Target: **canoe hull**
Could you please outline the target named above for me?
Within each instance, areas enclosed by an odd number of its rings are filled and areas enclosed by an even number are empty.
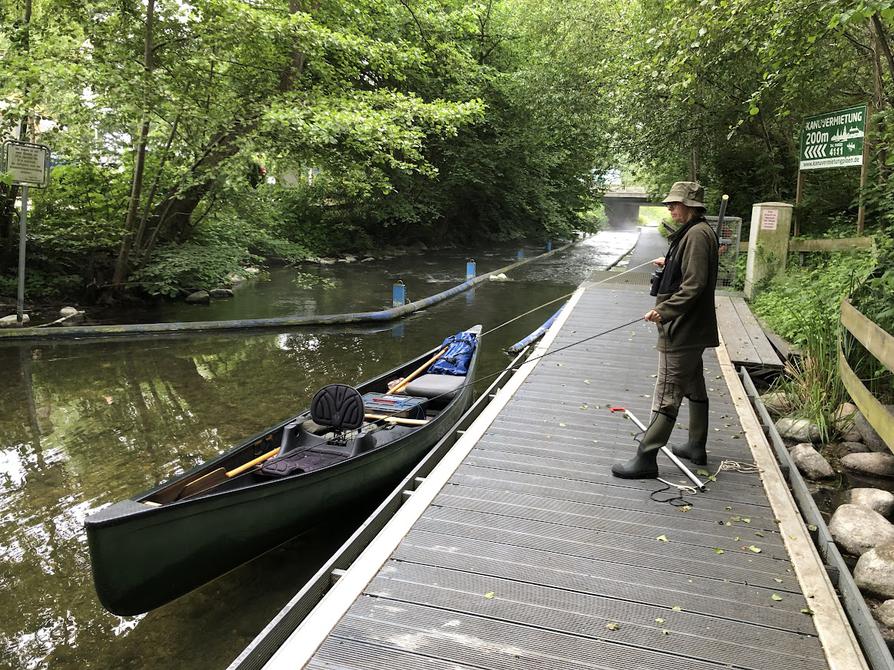
[[[330,518],[332,514],[392,488],[440,438],[444,437],[472,402],[472,390],[469,384],[426,427],[412,432],[382,447],[314,472],[264,481],[243,488],[205,495],[153,508],[139,501],[147,495],[115,504],[87,518],[86,527],[97,595],[105,608],[119,615],[134,615],[158,607],[231,570]]]

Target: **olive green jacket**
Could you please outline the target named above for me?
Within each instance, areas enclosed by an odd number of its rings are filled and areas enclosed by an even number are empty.
[[[661,318],[658,346],[658,351],[669,351],[681,349],[714,347],[719,346],[714,296],[718,267],[718,239],[712,227],[702,217],[687,224],[669,238],[671,245],[666,259],[655,308]]]

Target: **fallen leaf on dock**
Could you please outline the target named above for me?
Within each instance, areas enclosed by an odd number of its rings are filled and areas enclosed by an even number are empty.
[[[782,597],[775,593],[774,592],[771,596],[771,599],[774,601],[782,601],[783,599]]]
[[[619,629],[620,628],[619,624],[614,622],[609,622],[611,623],[606,624],[606,629],[613,631],[615,631]]]
[[[762,549],[753,545],[748,546],[748,550],[754,553],[761,553]]]
[[[660,535],[656,538],[656,539],[661,542],[669,542],[669,541],[668,537],[664,534]]]
[[[495,592],[488,592],[484,594],[484,598],[489,599],[493,599],[495,596]]]

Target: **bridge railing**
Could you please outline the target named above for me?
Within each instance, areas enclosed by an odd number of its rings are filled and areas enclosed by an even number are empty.
[[[894,451],[894,415],[872,393],[863,383],[851,367],[843,350],[844,331],[842,332],[838,345],[838,363],[839,373],[843,383],[854,403],[867,421],[876,431],[890,450]],[[849,299],[842,300],[840,321],[843,329],[852,336],[877,360],[889,370],[894,371],[894,337],[864,315],[852,305]]]

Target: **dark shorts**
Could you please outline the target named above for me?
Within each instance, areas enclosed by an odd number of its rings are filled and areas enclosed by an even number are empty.
[[[695,402],[704,402],[708,400],[702,360],[704,348],[693,348],[659,353],[658,375],[652,402],[652,411],[661,413],[675,419],[684,398],[688,398]]]

